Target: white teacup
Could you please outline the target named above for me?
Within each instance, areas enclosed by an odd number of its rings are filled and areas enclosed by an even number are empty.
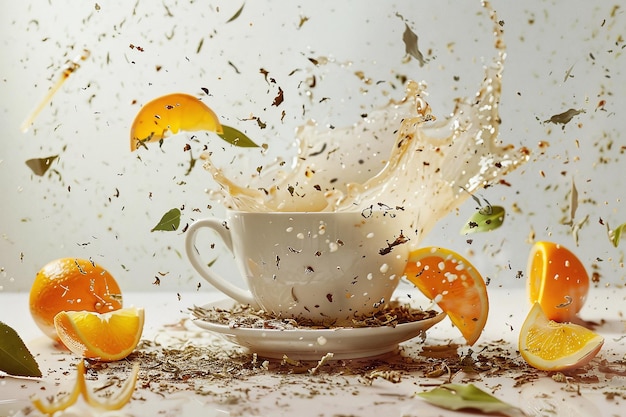
[[[195,221],[188,229],[186,239],[186,252],[194,268],[212,285],[238,302],[262,309],[281,317],[302,317],[319,322],[333,320],[339,323],[348,323],[356,315],[372,313],[389,301],[398,284],[408,258],[409,247],[406,228],[412,224],[402,211],[342,212],[245,212],[229,211],[225,219],[208,218]],[[214,229],[234,256],[239,272],[245,279],[248,289],[239,288],[211,269],[196,248],[197,233],[203,228]]]

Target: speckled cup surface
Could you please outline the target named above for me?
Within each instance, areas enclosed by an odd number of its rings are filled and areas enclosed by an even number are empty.
[[[318,321],[334,320],[338,323],[349,322],[356,315],[371,313],[389,301],[398,284],[408,257],[409,247],[406,234],[412,225],[406,214],[399,211],[337,212],[282,212],[260,213],[229,211],[225,219],[208,218],[195,221],[187,231],[186,250],[191,263],[201,276],[218,289],[242,304],[249,304],[281,317],[302,317]],[[234,256],[238,271],[244,278],[248,288],[239,288],[206,266],[211,254],[200,254],[196,248],[198,233],[203,227],[214,230]]]

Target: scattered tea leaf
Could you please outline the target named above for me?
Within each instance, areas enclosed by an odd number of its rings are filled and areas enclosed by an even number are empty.
[[[614,247],[618,247],[620,241],[623,233],[624,229],[626,229],[626,223],[619,225],[616,229],[612,230],[610,228],[607,221],[607,229],[609,238]]]
[[[42,374],[36,361],[16,331],[5,323],[0,322],[0,370],[14,376],[41,377]]]
[[[427,61],[421,52],[418,47],[418,36],[411,30],[409,26],[405,22],[405,30],[403,34],[403,41],[405,45],[405,52],[413,57],[418,60],[420,66],[424,66]]]
[[[173,231],[177,230],[180,224],[181,213],[178,208],[173,208],[163,215],[161,219],[155,227],[150,232],[159,231]]]
[[[438,387],[430,391],[416,394],[426,401],[439,407],[451,410],[455,410],[470,409],[479,411],[483,413],[499,413],[511,416],[521,416],[525,414],[520,409],[500,400],[478,388],[472,384],[443,384]]]
[[[505,209],[500,206],[496,206],[488,205],[475,212],[465,224],[459,233],[466,234],[478,232],[483,232],[493,230],[499,228],[504,223],[505,215]]]
[[[257,147],[259,146],[255,143],[242,132],[230,126],[222,125],[223,130],[223,134],[218,134],[222,139],[231,144],[235,146],[242,147]]]
[[[241,14],[245,5],[245,1],[230,19],[228,19],[226,23],[229,23],[237,19]]]
[[[51,166],[54,161],[58,158],[58,155],[49,156],[44,158],[38,158],[30,159],[25,161],[26,165],[30,168],[35,175],[42,176],[46,173]]]
[[[562,113],[551,116],[550,119],[545,120],[544,123],[562,124],[564,125],[571,121],[573,117],[586,111],[583,109],[575,109],[571,108],[566,111]]]

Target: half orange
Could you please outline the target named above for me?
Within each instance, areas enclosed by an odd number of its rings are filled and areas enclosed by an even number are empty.
[[[528,258],[527,275],[527,283],[528,295],[531,303],[538,302],[541,306],[548,319],[563,322],[570,322],[575,320],[578,313],[584,305],[589,288],[589,276],[584,266],[577,256],[564,246],[556,243],[545,241],[538,241],[532,247]]]
[[[131,307],[102,314],[86,311],[64,311],[57,314],[54,318],[54,322],[59,338],[68,349],[77,355],[90,359],[105,361],[113,361],[125,358],[135,349],[139,342],[142,333],[144,322],[144,309]]]
[[[133,122],[130,133],[131,151],[135,150],[146,143],[159,141],[171,135],[184,131],[193,131],[206,130],[222,134],[223,129],[216,114],[212,110],[196,97],[181,93],[174,93],[159,97],[147,103],[140,109]]]
[[[478,339],[487,321],[489,306],[486,285],[481,275],[471,263],[459,254],[449,249],[438,247],[424,247],[411,252],[403,275],[430,299],[437,303],[442,310],[448,315],[454,325],[459,329],[469,345],[473,345]]]

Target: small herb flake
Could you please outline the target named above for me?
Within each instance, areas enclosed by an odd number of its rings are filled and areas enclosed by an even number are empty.
[[[158,223],[150,232],[159,231],[173,231],[177,230],[180,224],[181,212],[179,208],[173,208],[163,215]]]
[[[237,19],[241,14],[245,5],[245,1],[241,6],[235,13],[232,17],[228,19],[226,23],[229,23]]]
[[[26,165],[30,168],[35,175],[39,176],[43,176],[48,170],[51,166],[54,161],[58,158],[58,155],[54,155],[49,157],[29,159],[25,161]]]

